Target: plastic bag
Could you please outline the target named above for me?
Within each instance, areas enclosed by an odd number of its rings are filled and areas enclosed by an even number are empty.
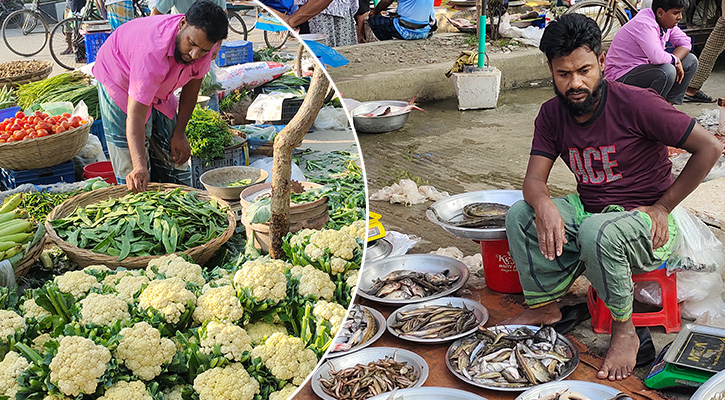
[[[11,288],[15,288],[16,284],[15,275],[13,266],[11,262],[7,260],[0,261],[0,286]]]
[[[317,129],[346,130],[348,128],[349,124],[348,118],[345,112],[342,108],[337,108],[330,106],[326,106],[320,110],[317,117],[314,122],[314,127]]]
[[[677,296],[679,302],[692,301],[694,302],[701,301],[714,294],[720,294],[724,290],[722,276],[717,272],[681,271],[677,273]]]
[[[713,272],[720,266],[725,265],[725,255],[723,251],[723,245],[704,223],[691,213],[682,207],[677,206],[672,212],[679,229],[672,253],[667,261],[667,271],[686,270]]]
[[[279,77],[292,68],[292,67],[276,62],[261,61],[263,62],[256,62],[240,64],[228,67],[214,69],[214,73],[218,80],[225,90],[233,90],[239,88],[251,89],[262,85]]]
[[[268,177],[265,182],[272,182],[272,168],[273,158],[271,157],[261,156],[254,161],[249,165],[250,167],[259,168],[264,170],[268,172]],[[291,165],[291,179],[301,182],[306,180],[303,172],[299,166],[293,162]]]
[[[393,249],[388,257],[398,256],[407,254],[408,251],[417,244],[421,240],[418,237],[397,232],[387,230],[385,239],[389,241],[392,245]]]
[[[437,201],[450,195],[446,192],[441,192],[432,186],[424,186],[418,187],[416,183],[409,179],[402,179],[400,182],[384,188],[375,193],[370,196],[370,200],[379,201],[388,201],[392,204],[398,203],[402,203],[408,206],[423,203],[429,200]]]
[[[662,296],[661,287],[658,282],[634,282],[634,298],[639,302],[650,305],[661,307],[662,305]]]
[[[455,246],[444,248],[440,248],[430,253],[433,254],[454,258],[464,263],[468,268],[470,272],[469,278],[465,286],[468,290],[479,290],[486,287],[485,278],[483,271],[483,262],[481,253],[477,253],[471,256],[464,256],[463,252]]]

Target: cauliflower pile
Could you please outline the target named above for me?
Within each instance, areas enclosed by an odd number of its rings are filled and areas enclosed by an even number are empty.
[[[316,303],[313,309],[313,315],[318,318],[329,321],[332,326],[331,333],[331,337],[336,334],[343,322],[347,311],[342,305],[321,300]]]
[[[150,282],[149,278],[143,275],[128,275],[122,277],[115,283],[114,288],[118,294],[118,297],[129,303],[131,303],[134,298],[144,286],[149,284]]]
[[[61,292],[71,294],[75,299],[79,299],[85,295],[92,288],[101,286],[95,277],[83,271],[69,271],[60,276],[56,276],[54,280]]]
[[[290,399],[292,395],[299,387],[291,384],[286,384],[281,390],[270,393],[269,400],[285,400]]]
[[[22,306],[23,316],[27,319],[34,318],[39,319],[52,314],[46,310],[42,307],[37,304],[34,299],[30,298],[25,300]]]
[[[212,353],[214,346],[218,345],[222,354],[228,359],[234,361],[241,361],[243,357],[243,353],[252,351],[251,338],[244,329],[237,325],[221,323],[216,321],[210,321],[206,326],[203,334],[201,338],[201,349],[203,353],[208,354]]]
[[[204,321],[213,319],[226,320],[233,322],[239,321],[244,316],[244,311],[233,287],[229,286],[222,286],[214,288],[210,288],[197,299],[196,306],[192,315],[195,322],[200,323]]]
[[[284,334],[286,337],[288,334],[288,330],[282,325],[269,323],[267,322],[262,321],[254,323],[245,326],[245,330],[250,337],[254,345],[262,344],[273,334],[278,332]]]
[[[176,352],[176,347],[173,341],[166,338],[162,338],[159,330],[153,327],[146,322],[140,322],[135,324],[132,328],[123,328],[120,333],[122,337],[115,352],[116,358],[121,361],[136,375],[141,379],[147,381],[153,379],[161,373],[162,369],[162,365],[169,363]]]
[[[193,292],[186,289],[186,283],[180,278],[175,277],[164,279],[151,281],[145,289],[141,293],[138,299],[138,306],[142,310],[151,308],[159,313],[165,318],[166,322],[174,324],[178,323],[182,314],[186,311],[187,303],[195,301],[196,297]]]
[[[362,248],[361,244],[364,237],[364,227],[354,224],[349,227],[344,227],[339,230],[330,229],[316,230],[304,229],[293,235],[289,241],[290,248],[286,250],[288,256],[294,260],[308,263],[321,270],[332,275],[342,274],[352,269],[359,269],[362,259]]]
[[[189,262],[175,254],[170,254],[150,261],[145,272],[149,276],[154,276],[152,268],[156,267],[158,272],[168,278],[174,277],[178,277],[189,283],[200,286],[204,285],[207,281],[203,278],[201,266]]]
[[[81,300],[81,316],[80,323],[85,324],[110,325],[118,321],[125,321],[131,317],[128,308],[128,303],[117,296],[112,294],[103,295],[96,293],[90,293],[87,297]]]
[[[244,263],[234,276],[233,283],[237,289],[248,289],[253,297],[259,301],[270,300],[276,303],[280,302],[286,297],[287,279],[279,264],[271,261],[263,260],[259,261],[255,260]]]
[[[17,380],[22,373],[24,371],[30,366],[29,362],[23,357],[13,351],[11,351],[6,354],[4,359],[0,363],[0,396],[7,396],[14,399],[16,394],[20,387]]]
[[[25,319],[20,315],[13,311],[5,310],[0,310],[0,343],[8,343],[8,336],[14,336],[17,331],[24,332],[26,327]]]
[[[252,400],[255,394],[260,393],[259,383],[253,378],[248,373],[242,364],[238,363],[234,363],[224,368],[216,367],[199,374],[195,379],[193,385],[194,389],[199,395],[199,400],[217,400],[221,399],[236,400]]]
[[[296,277],[300,280],[299,289],[299,293],[304,296],[312,296],[321,299],[331,300],[334,296],[336,286],[331,280],[329,275],[309,265],[303,267],[299,266],[292,267],[291,275]]]
[[[144,383],[140,381],[132,381],[128,382],[124,381],[119,381],[105,391],[104,395],[97,400],[154,400],[152,396],[148,392]]]
[[[111,359],[111,354],[108,348],[96,344],[91,339],[75,336],[65,336],[60,341],[58,351],[49,365],[50,373],[50,380],[64,395],[76,397],[80,394],[93,394],[100,379],[106,371],[106,365]]]
[[[252,358],[260,357],[265,365],[272,373],[277,378],[283,380],[291,380],[294,385],[300,385],[314,369],[317,363],[317,357],[313,351],[305,348],[304,344],[300,338],[288,336],[281,333],[274,333],[267,340],[264,345],[255,347],[252,351]]]

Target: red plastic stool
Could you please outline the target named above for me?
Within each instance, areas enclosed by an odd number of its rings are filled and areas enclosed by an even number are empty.
[[[660,284],[662,295],[662,309],[656,312],[640,313],[632,313],[632,319],[634,326],[664,326],[666,333],[679,332],[681,328],[681,318],[680,307],[677,298],[677,286],[676,273],[667,276],[666,263],[663,263],[658,269],[645,273],[632,275],[633,282],[656,282]],[[592,318],[591,325],[595,333],[611,333],[612,320],[610,311],[598,297],[596,291],[590,286],[588,293],[588,308]]]

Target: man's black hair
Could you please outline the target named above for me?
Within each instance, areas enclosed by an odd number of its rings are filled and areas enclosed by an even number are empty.
[[[687,8],[689,4],[689,0],[653,0],[651,7],[656,13],[658,8],[662,8],[665,12],[671,9],[682,8]]]
[[[578,48],[583,46],[587,47],[598,56],[602,53],[601,38],[601,31],[595,21],[590,18],[580,14],[572,13],[574,14],[565,14],[550,23],[546,28],[541,39],[539,48],[546,56],[550,63],[556,57],[569,55]]]
[[[224,9],[215,3],[209,0],[201,0],[193,3],[185,15],[187,23],[192,26],[198,27],[206,33],[208,41],[214,43],[226,38],[228,33],[228,17]]]

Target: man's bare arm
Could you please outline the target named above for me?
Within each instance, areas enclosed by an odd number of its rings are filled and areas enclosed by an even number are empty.
[[[149,106],[142,104],[129,96],[127,106],[126,136],[133,168],[131,172],[126,176],[127,186],[130,191],[137,192],[145,191],[150,178],[147,162],[145,142],[146,140],[146,133],[145,124]]]
[[[289,26],[293,29],[306,22],[317,15],[328,7],[332,0],[309,0],[298,8],[295,12],[285,18]]]
[[[523,193],[525,201],[535,210],[537,234],[541,253],[550,261],[563,253],[563,246],[566,242],[563,220],[557,208],[550,197],[550,193],[547,182],[554,161],[546,157],[534,155],[530,156],[526,174],[523,185]]]

